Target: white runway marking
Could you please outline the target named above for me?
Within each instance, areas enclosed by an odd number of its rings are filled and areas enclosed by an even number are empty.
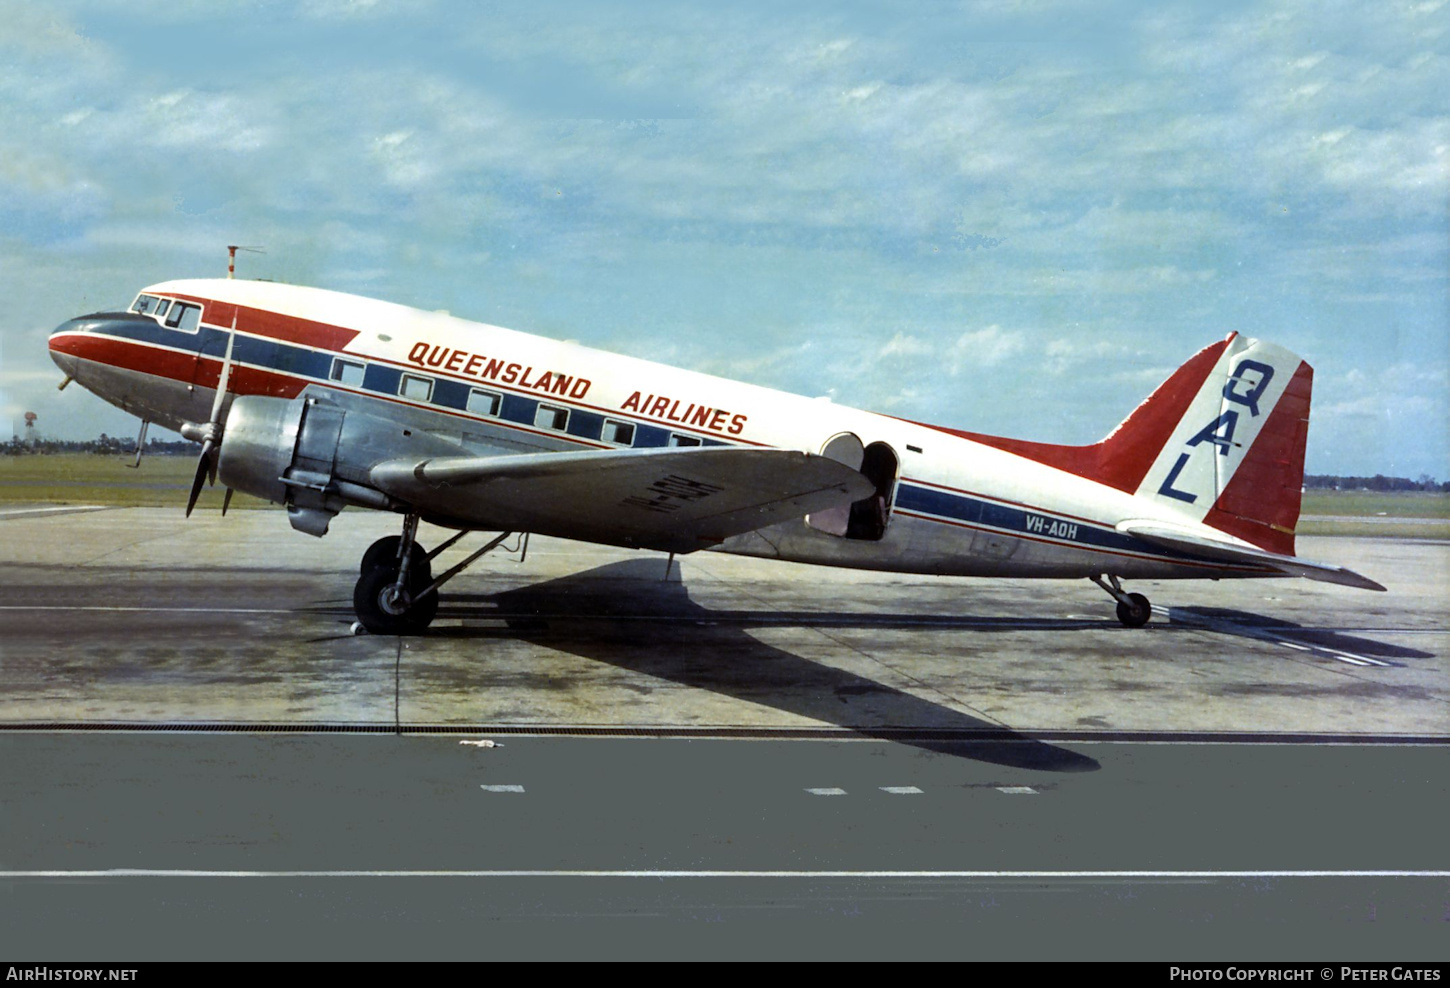
[[[824,787],[822,788],[807,788],[805,791],[811,794],[821,796],[832,796],[847,795],[846,790],[836,787]]]
[[[1007,786],[1005,787],[996,787],[999,792],[1006,794],[1037,794],[1040,792],[1031,786]]]
[[[100,505],[65,505],[49,507],[18,509],[11,509],[0,511],[0,518],[19,517],[51,513],[71,513],[101,510],[106,510],[108,506]]]
[[[1261,629],[1228,620],[1217,620],[1196,615],[1191,619],[1172,613],[1173,609],[1159,605],[1153,605],[1152,611],[1166,617],[1171,621],[1230,634],[1238,634],[1361,667],[1393,667],[1391,663],[1326,646],[1295,641],[1268,629]]]
[[[523,793],[525,790],[522,785],[510,784],[504,784],[494,785],[484,784],[479,787],[487,792],[506,793]]]
[[[525,878],[542,877],[595,878],[768,878],[886,878],[890,879],[941,878],[1057,880],[1098,879],[1144,879],[1199,880],[1254,878],[1450,878],[1450,870],[828,870],[597,870],[575,869],[378,870],[213,870],[117,868],[90,870],[22,870],[0,871],[0,880],[14,879],[139,878]]]
[[[890,794],[923,794],[923,790],[915,786],[902,786],[898,787],[888,786],[878,787],[883,791]]]

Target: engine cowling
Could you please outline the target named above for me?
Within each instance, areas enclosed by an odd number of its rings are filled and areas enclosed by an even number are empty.
[[[317,537],[326,534],[331,520],[349,503],[394,510],[407,507],[395,499],[367,485],[370,467],[385,460],[411,456],[426,457],[462,454],[460,446],[402,424],[314,397],[287,399],[239,395],[231,404],[219,453],[218,476],[226,486],[286,506],[292,527]]]

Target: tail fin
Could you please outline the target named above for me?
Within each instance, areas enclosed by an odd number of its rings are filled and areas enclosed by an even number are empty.
[[[1202,523],[1275,553],[1293,556],[1295,528],[1299,517],[1312,383],[1312,368],[1298,356],[1281,347],[1244,337],[1230,337],[1135,490],[1138,495],[1153,498]]]
[[[945,430],[1165,504],[1182,514],[1277,554],[1294,555],[1294,532],[1299,516],[1312,380],[1311,366],[1284,348],[1234,334],[1194,355],[1100,443],[1089,446],[1062,446]]]

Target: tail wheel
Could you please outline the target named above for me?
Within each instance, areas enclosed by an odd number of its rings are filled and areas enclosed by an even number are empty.
[[[1147,623],[1151,616],[1151,604],[1147,597],[1139,593],[1131,593],[1127,595],[1127,601],[1118,603],[1116,609],[1117,617],[1124,626],[1132,628],[1141,627]]]
[[[426,629],[435,617],[438,607],[438,596],[436,592],[420,597],[416,596],[433,582],[431,576],[414,571],[411,565],[406,587],[400,591],[396,586],[398,571],[396,564],[375,565],[364,571],[355,586],[353,600],[356,614],[361,624],[372,634],[391,635],[417,634]]]

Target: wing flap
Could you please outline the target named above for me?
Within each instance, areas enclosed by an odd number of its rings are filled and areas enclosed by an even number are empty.
[[[422,513],[478,529],[526,531],[568,538],[676,552],[690,552],[755,529],[861,499],[873,493],[874,485],[856,470],[822,456],[789,450],[694,447],[435,458],[421,461],[390,460],[371,469],[373,485],[416,506]]]
[[[1281,573],[1368,590],[1385,591],[1386,587],[1350,569],[1279,554],[1215,538],[1152,521],[1125,521],[1116,526],[1119,531],[1165,547],[1225,562],[1261,565]]]

